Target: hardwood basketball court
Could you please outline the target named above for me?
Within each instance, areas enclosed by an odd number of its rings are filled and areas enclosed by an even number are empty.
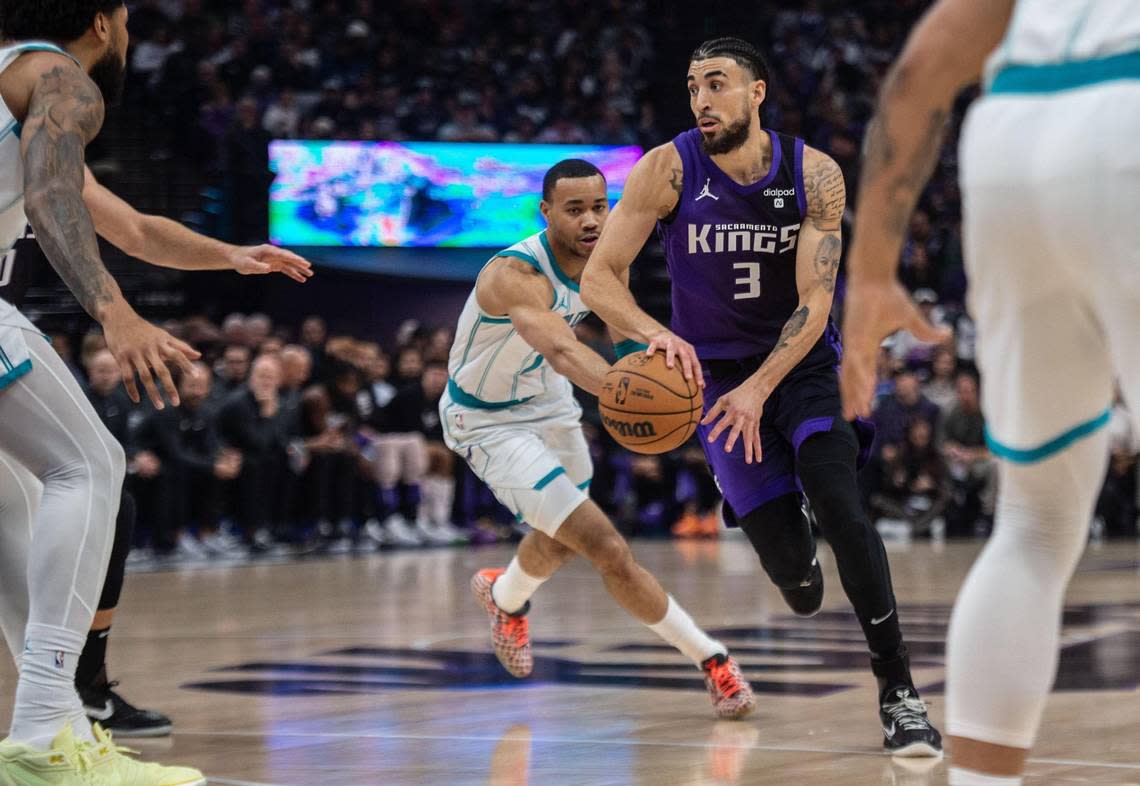
[[[536,658],[535,675],[521,683],[504,674],[491,652],[485,617],[466,590],[476,568],[507,563],[509,548],[438,550],[130,575],[111,647],[110,664],[128,700],[172,714],[176,732],[172,740],[131,742],[149,758],[200,767],[213,783],[234,786],[350,786],[412,784],[610,784],[921,785],[946,783],[946,764],[899,764],[882,754],[874,691],[859,627],[846,605],[829,552],[820,549],[828,586],[823,613],[809,621],[793,618],[767,582],[747,541],[732,535],[719,542],[635,542],[635,554],[701,622],[730,645],[757,691],[760,711],[744,722],[716,722],[697,670],[613,604],[585,562],[574,562],[537,594],[531,618]],[[1025,782],[1033,784],[1140,784],[1140,543],[1090,546],[1068,596],[1062,666]],[[919,545],[892,548],[892,567],[917,681],[940,728],[944,719],[944,637],[953,596],[981,544]],[[4,707],[10,707],[14,671],[7,663],[0,670]]]

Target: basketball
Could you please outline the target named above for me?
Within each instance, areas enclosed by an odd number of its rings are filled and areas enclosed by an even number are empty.
[[[599,398],[599,408],[605,428],[619,444],[632,451],[644,454],[659,454],[675,449],[688,440],[695,430],[701,416],[703,401],[701,390],[695,380],[685,380],[679,359],[672,370],[666,366],[665,352],[659,351],[650,356],[638,351],[619,360],[605,376]]]

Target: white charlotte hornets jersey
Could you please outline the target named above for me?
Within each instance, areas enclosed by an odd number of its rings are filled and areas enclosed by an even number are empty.
[[[480,307],[473,289],[461,314],[449,360],[449,392],[456,403],[473,408],[499,408],[513,405],[549,391],[570,391],[570,387],[564,378],[554,372],[544,358],[521,337],[506,316],[487,315]],[[551,308],[573,326],[587,316],[589,311],[580,299],[578,284],[569,278],[558,265],[544,230],[495,255],[524,260],[546,276],[555,291]]]
[[[1104,58],[1140,51],[1140,0],[1018,0],[1004,40],[987,63],[987,84],[991,81],[994,74],[1009,65],[1043,65]]]
[[[26,224],[23,189],[24,176],[19,137],[21,127],[8,107],[0,100],[0,252],[7,252],[24,233]],[[30,51],[52,51],[67,55],[64,50],[52,44],[41,42],[24,42],[0,49],[0,72],[6,69],[20,54]]]

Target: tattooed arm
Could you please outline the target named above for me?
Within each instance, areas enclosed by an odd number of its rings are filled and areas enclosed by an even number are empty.
[[[845,416],[869,415],[875,382],[875,359],[881,340],[902,327],[924,341],[941,341],[947,334],[928,325],[896,278],[899,256],[912,211],[932,170],[942,143],[945,123],[956,94],[980,75],[987,56],[998,46],[1009,22],[1015,0],[940,0],[919,22],[883,84],[876,114],[869,125],[865,141],[853,243],[848,260],[849,284],[844,323],[845,356],[841,376]]]
[[[979,77],[987,55],[999,44],[1012,10],[1013,0],[994,0],[982,4],[972,0],[942,0],[918,23],[898,61],[892,67],[883,84],[876,113],[869,125],[866,134],[850,266],[851,279],[868,278],[893,281],[901,248],[913,209],[936,163],[952,103],[959,91]]]
[[[692,346],[673,334],[638,306],[628,287],[628,270],[658,221],[672,214],[679,202],[683,189],[683,165],[676,147],[671,143],[654,148],[636,164],[626,182],[621,199],[608,218],[599,240],[583,272],[581,280],[581,296],[586,305],[621,336],[647,345],[650,355],[658,349],[665,351],[667,364],[671,367],[678,358],[685,376],[703,385],[696,353]]]
[[[93,222],[82,198],[84,179],[84,154],[86,146],[99,132],[104,118],[104,104],[98,88],[78,66],[57,55],[41,56],[45,62],[32,89],[21,136],[21,149],[24,161],[25,211],[46,257],[86,311],[100,323],[116,312],[128,307],[119,288],[102,263]]]
[[[796,276],[799,299],[798,308],[784,325],[779,341],[757,373],[757,383],[769,394],[789,372],[804,358],[823,333],[831,310],[842,247],[841,223],[847,201],[843,173],[832,159],[814,148],[806,147],[804,153],[804,184],[807,202],[807,214],[799,234],[796,258]]]
[[[192,348],[141,319],[124,299],[121,291],[102,263],[92,218],[83,200],[85,147],[102,127],[104,110],[101,93],[86,73],[77,64],[57,54],[37,53],[27,62],[25,74],[30,86],[21,139],[24,174],[25,211],[46,257],[86,311],[103,325],[108,347],[119,363],[125,385],[133,400],[139,401],[135,378],[136,373],[157,408],[164,406],[153,376],[157,376],[169,399],[177,404],[179,399],[167,366],[168,361],[190,371],[189,360],[199,356]]]

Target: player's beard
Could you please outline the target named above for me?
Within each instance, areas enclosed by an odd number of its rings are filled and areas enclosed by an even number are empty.
[[[749,104],[746,100],[743,104],[741,120],[734,124],[722,124],[722,130],[711,135],[702,134],[702,146],[705,153],[711,156],[728,154],[742,147],[747,141],[749,137],[751,121]]]
[[[723,130],[712,135],[702,135],[702,146],[706,154],[711,156],[728,154],[743,146],[748,141],[750,130],[750,117],[746,114],[737,124],[723,126]]]
[[[101,92],[105,105],[110,106],[116,105],[122,97],[126,73],[126,68],[122,58],[113,45],[92,67],[89,76]]]

